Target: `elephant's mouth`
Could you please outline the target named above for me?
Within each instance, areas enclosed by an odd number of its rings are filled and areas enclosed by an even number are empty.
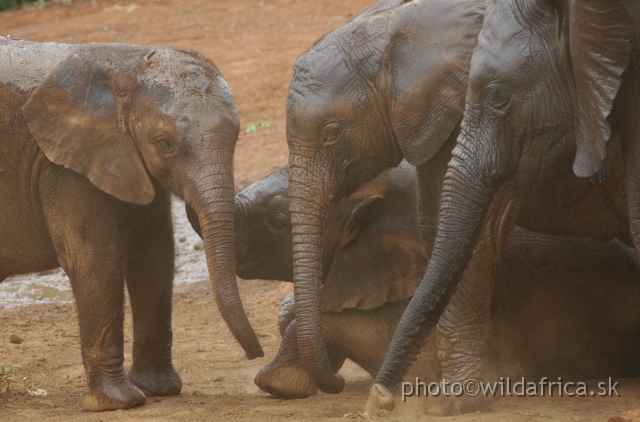
[[[237,276],[243,279],[252,279],[259,278],[255,276],[260,273],[261,265],[261,261],[257,258],[255,259],[245,260],[236,262],[236,272]]]
[[[291,267],[283,264],[272,257],[262,255],[258,255],[247,258],[236,260],[236,273],[238,277],[248,280],[255,279],[269,280],[292,281],[292,271]]]

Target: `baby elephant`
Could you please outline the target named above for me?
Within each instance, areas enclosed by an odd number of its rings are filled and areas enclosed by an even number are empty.
[[[617,241],[608,243],[541,235],[519,229],[509,239],[503,266],[499,270],[493,305],[493,353],[481,358],[495,360],[499,376],[544,376],[578,380],[609,376],[637,376],[640,372],[640,310],[636,305],[640,299],[639,273],[631,250]],[[375,376],[380,368],[396,327],[411,296],[419,284],[428,260],[422,245],[417,222],[416,176],[414,167],[404,163],[363,186],[352,195],[331,206],[328,211],[321,301],[323,334],[334,370],[338,370],[347,357]],[[288,168],[283,168],[251,185],[236,195],[236,245],[237,275],[243,278],[292,280],[292,240],[288,206]],[[293,294],[285,299],[277,321],[283,338],[277,357],[256,375],[256,384],[265,391],[284,397],[306,397],[316,393],[316,385],[298,355]],[[446,342],[450,334],[439,339],[434,333],[411,370],[424,381],[439,381],[440,364],[436,354],[435,341]]]
[[[238,116],[228,86],[216,67],[204,57],[192,51],[121,44],[96,44],[80,45],[32,42],[0,36],[0,281],[13,275],[62,267],[70,279],[77,305],[82,355],[89,388],[82,401],[83,409],[96,411],[138,406],[145,402],[145,395],[175,395],[181,391],[181,379],[172,364],[171,298],[174,269],[174,248],[170,204],[171,193],[183,198],[195,211],[202,226],[207,262],[218,307],[234,335],[252,359],[264,353],[244,313],[237,290],[234,258],[234,210],[232,157],[239,130]],[[123,306],[125,279],[133,315],[133,363],[127,375],[123,367]]]

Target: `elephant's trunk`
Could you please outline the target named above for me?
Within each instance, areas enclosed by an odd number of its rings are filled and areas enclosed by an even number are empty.
[[[250,205],[245,197],[240,193],[235,195],[235,214],[236,218],[235,223],[235,251],[236,263],[243,264],[249,255],[248,252],[252,247],[251,236],[253,234],[247,226],[250,217],[247,212],[247,209]],[[236,274],[242,278],[250,278],[243,274],[239,273],[239,269],[236,267]]]
[[[314,184],[310,177],[304,175],[305,171],[301,168],[292,166],[290,170],[289,194],[293,240],[293,272],[298,344],[301,358],[320,389],[328,393],[339,393],[344,387],[344,380],[331,369],[323,338],[320,314],[320,299],[324,221],[323,217],[326,207],[322,198],[326,197],[325,192],[316,192],[323,189],[309,188]]]
[[[384,387],[392,393],[396,392],[399,384],[420,351],[426,338],[439,319],[454,292],[470,260],[475,244],[483,226],[483,222],[499,184],[493,182],[492,172],[485,163],[480,164],[482,160],[489,160],[465,148],[466,141],[462,138],[454,150],[443,185],[437,235],[431,259],[425,276],[409,304],[398,326],[382,367],[374,383]]]
[[[245,351],[248,359],[253,359],[265,355],[256,335],[247,318],[241,302],[236,279],[235,262],[235,210],[233,176],[230,156],[228,157],[217,157],[194,182],[194,188],[185,191],[185,200],[194,210],[198,217],[206,255],[207,263],[216,303],[221,314],[231,332]]]

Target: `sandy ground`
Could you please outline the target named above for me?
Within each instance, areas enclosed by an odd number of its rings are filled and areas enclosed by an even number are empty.
[[[289,284],[265,281],[241,282],[241,292],[250,320],[257,331],[266,353],[266,357],[250,362],[228,332],[213,303],[198,239],[186,224],[179,203],[175,209],[178,268],[174,301],[174,362],[184,381],[182,395],[169,398],[150,398],[144,406],[131,410],[93,414],[80,411],[80,399],[85,388],[84,372],[81,361],[75,308],[73,304],[42,304],[11,308],[0,308],[0,370],[15,372],[9,378],[0,375],[0,420],[16,421],[39,420],[171,420],[326,421],[352,419],[383,421],[425,420],[419,409],[423,399],[413,398],[396,412],[382,416],[357,416],[363,410],[371,380],[366,373],[350,362],[341,371],[348,384],[341,395],[320,394],[305,400],[279,400],[259,391],[253,383],[255,373],[275,355],[279,339],[275,319],[281,300],[292,289]],[[146,0],[131,2],[70,0],[49,2],[41,11],[32,4],[20,10],[0,14],[0,34],[38,40],[73,42],[126,42],[170,45],[197,50],[213,60],[229,82],[239,110],[243,129],[256,122],[273,122],[272,126],[247,134],[242,132],[236,151],[236,184],[240,188],[286,164],[288,151],[285,140],[285,101],[295,59],[323,34],[343,24],[370,4],[370,0],[276,0],[266,1],[238,0]],[[636,380],[615,380],[620,382],[620,398],[507,398],[497,401],[493,413],[434,419],[445,421],[604,421],[627,409],[640,407],[640,382]],[[127,309],[125,355],[128,367],[131,351],[131,319]],[[56,272],[42,276],[21,277],[21,283],[37,282],[38,277],[65,277]],[[33,396],[29,393],[39,389],[46,390],[47,396]],[[25,340],[20,344],[9,343],[12,334]]]

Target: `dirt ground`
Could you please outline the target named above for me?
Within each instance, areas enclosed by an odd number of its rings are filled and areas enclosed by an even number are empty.
[[[213,303],[201,251],[181,216],[177,216],[178,279],[195,279],[196,283],[177,288],[174,298],[174,362],[185,384],[181,395],[169,398],[149,398],[145,405],[136,409],[95,414],[80,411],[80,401],[85,385],[74,304],[35,305],[0,310],[0,365],[16,370],[7,380],[0,377],[0,421],[38,420],[162,420],[335,421],[349,418],[380,421],[404,421],[426,419],[419,409],[422,399],[413,399],[393,413],[382,416],[357,416],[363,411],[371,380],[365,372],[350,362],[340,372],[347,380],[345,391],[338,395],[321,394],[305,400],[279,400],[259,391],[252,381],[257,371],[275,356],[279,340],[275,317],[281,301],[291,288],[289,284],[264,281],[241,282],[241,291],[248,315],[260,338],[266,353],[265,358],[249,361],[227,330]],[[229,82],[239,111],[243,130],[236,149],[236,182],[239,188],[286,164],[288,151],[285,140],[285,101],[295,59],[325,33],[345,23],[370,4],[372,0],[215,0],[142,0],[134,2],[75,0],[48,0],[43,10],[31,4],[20,10],[0,14],[0,34],[45,41],[82,42],[125,42],[169,45],[197,50],[214,61]],[[509,398],[498,400],[492,413],[433,419],[450,421],[605,421],[625,410],[640,407],[640,380],[619,380],[621,398]],[[131,351],[131,318],[127,312],[125,354],[127,367]],[[272,126],[246,134],[244,128],[258,122],[273,122]],[[25,340],[20,344],[9,343],[12,334]],[[38,389],[47,390],[47,396],[31,396]]]

